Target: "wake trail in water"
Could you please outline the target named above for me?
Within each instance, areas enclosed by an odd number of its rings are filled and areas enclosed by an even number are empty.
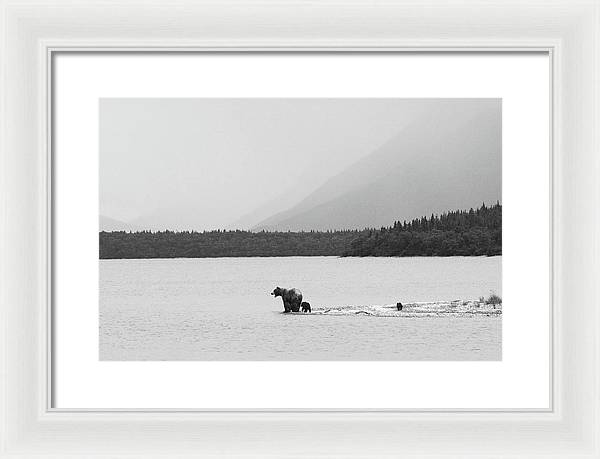
[[[502,313],[502,304],[488,304],[476,300],[472,301],[455,300],[451,301],[422,302],[404,303],[401,311],[398,312],[396,304],[386,305],[373,305],[359,306],[355,305],[347,306],[321,307],[313,307],[312,315],[324,315],[347,316],[354,315],[363,316],[392,317],[417,317],[454,316],[458,317],[481,316],[500,316]]]

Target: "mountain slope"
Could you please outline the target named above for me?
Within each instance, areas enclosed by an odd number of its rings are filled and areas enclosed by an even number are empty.
[[[137,227],[136,226],[126,222],[102,215],[99,215],[99,231],[105,231],[109,232],[114,231],[136,231]]]
[[[253,230],[318,230],[388,226],[395,220],[409,219],[457,208],[478,207],[482,202],[493,203],[501,199],[501,108],[499,99],[464,99],[459,101],[452,100],[436,106],[436,111],[426,110],[415,114],[415,119],[398,134],[379,148],[321,186],[296,206],[265,219]]]

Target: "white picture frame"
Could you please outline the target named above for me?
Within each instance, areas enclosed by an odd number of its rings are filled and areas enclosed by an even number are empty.
[[[1,33],[0,164],[0,319],[2,339],[0,357],[0,453],[2,457],[130,456],[171,457],[179,455],[265,457],[467,457],[600,457],[600,377],[600,317],[597,280],[600,276],[598,245],[600,196],[596,176],[600,170],[600,3],[596,0],[523,1],[518,3],[483,1],[370,2],[353,0],[306,3],[293,1],[197,2],[190,0],[139,2],[50,0],[41,2],[4,0],[0,5]],[[59,51],[82,52],[125,51],[156,52],[226,51],[297,52],[503,52],[546,51],[551,57],[552,253],[552,410],[455,411],[449,412],[425,410],[394,412],[375,411],[179,411],[55,410],[51,408],[51,274],[51,92],[49,71],[52,54]]]

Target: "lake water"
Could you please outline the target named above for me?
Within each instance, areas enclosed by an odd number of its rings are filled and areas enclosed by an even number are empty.
[[[100,360],[501,360],[501,310],[468,302],[494,292],[501,295],[501,257],[451,257],[377,258],[288,257],[284,258],[245,258],[100,260]],[[313,308],[314,314],[284,314],[281,298],[273,298],[270,293],[276,286],[299,288]],[[372,305],[394,305],[398,300],[406,306],[400,314],[392,307],[371,308]]]

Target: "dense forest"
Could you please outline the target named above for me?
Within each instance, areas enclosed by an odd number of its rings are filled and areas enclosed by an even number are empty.
[[[341,255],[359,235],[360,231],[298,232],[255,232],[236,230],[232,231],[217,230],[202,232],[189,231],[177,232],[168,231],[154,232],[147,231],[137,232],[100,232],[100,258],[186,258],[272,256],[318,256]]]
[[[476,210],[450,212],[405,222],[396,222],[391,226],[378,229],[295,232],[254,232],[237,230],[231,231],[220,230],[200,232],[186,231],[99,232],[100,259],[245,257],[256,256],[264,257],[277,256],[455,256],[500,255],[502,251],[502,206],[498,203],[491,207],[483,206]]]
[[[395,222],[393,226],[360,233],[350,244],[349,248],[344,251],[343,256],[457,256],[502,255],[502,206],[498,203],[491,207],[483,206],[476,210],[448,212],[438,216],[432,214],[430,218],[425,217],[407,222]]]

